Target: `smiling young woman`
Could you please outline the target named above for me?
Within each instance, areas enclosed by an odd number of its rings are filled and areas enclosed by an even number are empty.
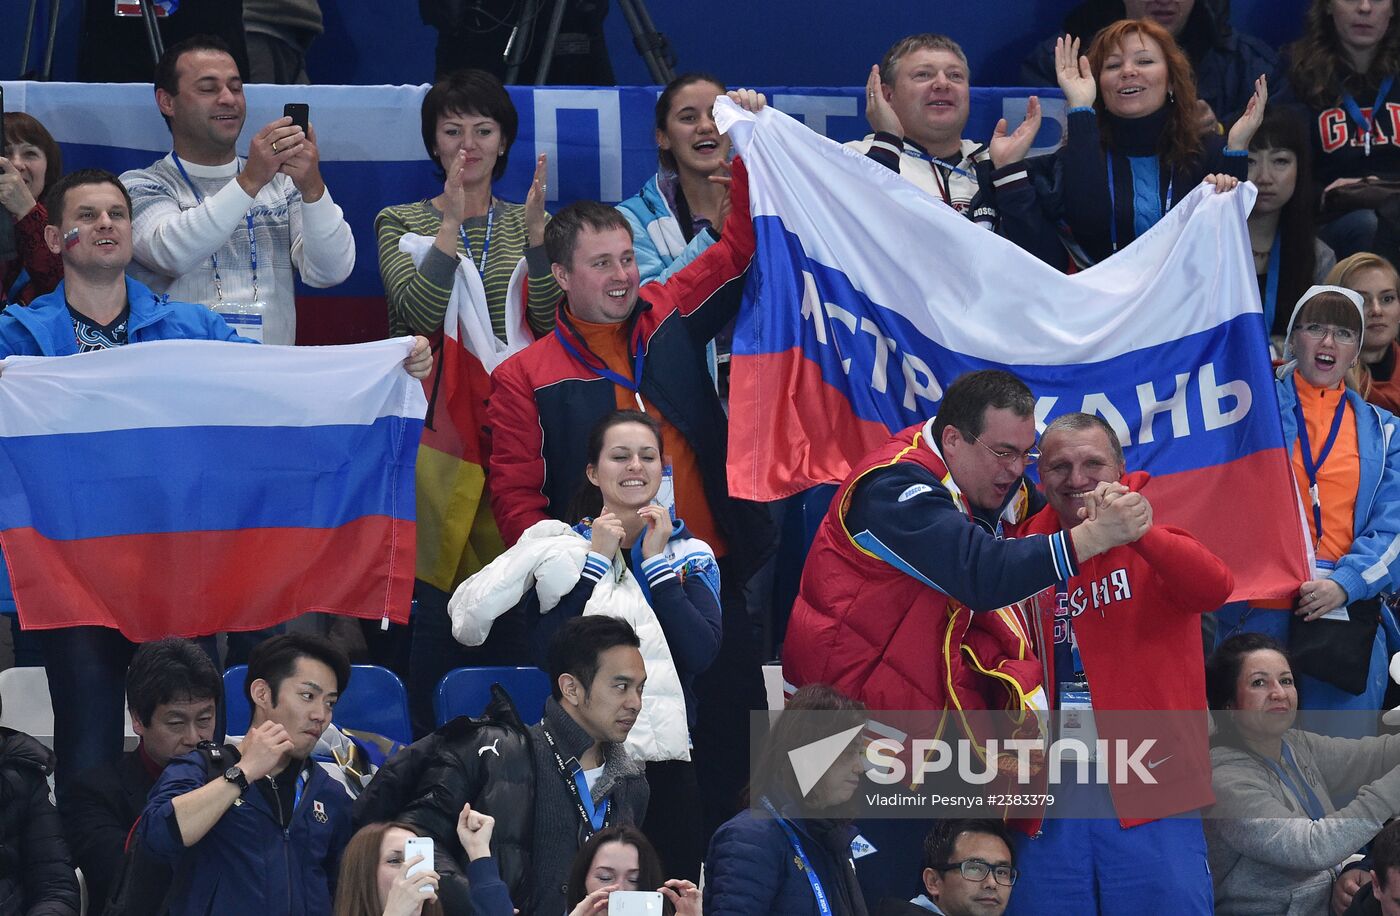
[[[11,112],[4,118],[5,132],[0,141],[0,219],[10,219],[15,225],[15,257],[0,261],[0,308],[11,302],[27,304],[36,297],[53,291],[64,276],[61,257],[49,249],[44,241],[47,212],[42,202],[45,192],[62,174],[61,152],[58,144],[39,121],[28,114]]]

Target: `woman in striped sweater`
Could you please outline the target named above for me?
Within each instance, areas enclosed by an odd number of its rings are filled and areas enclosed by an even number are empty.
[[[544,208],[545,160],[541,155],[524,205],[502,201],[493,194],[492,183],[504,174],[518,127],[518,115],[499,79],[481,70],[463,70],[442,78],[427,94],[422,105],[422,133],[425,146],[444,181],[442,192],[433,198],[384,208],[375,219],[380,271],[387,298],[391,335],[440,331],[446,313],[459,256],[466,256],[482,275],[493,332],[505,342],[507,295],[511,277],[523,256],[527,270],[525,305],[528,326],[539,337],[553,329],[560,291],[553,278],[542,241],[547,215]],[[418,266],[398,245],[406,232],[434,238],[433,247]]]

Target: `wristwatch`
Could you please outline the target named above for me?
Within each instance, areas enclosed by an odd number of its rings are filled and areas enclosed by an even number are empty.
[[[232,766],[223,773],[223,779],[227,782],[236,786],[241,790],[246,790],[249,784],[242,770],[237,766]]]

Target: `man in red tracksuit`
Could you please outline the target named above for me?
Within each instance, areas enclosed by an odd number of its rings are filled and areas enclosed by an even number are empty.
[[[1148,787],[1049,785],[1057,811],[1091,812],[1088,817],[1045,819],[1031,837],[1018,837],[1018,868],[1036,893],[1010,905],[1008,914],[1113,914],[1141,910],[1147,901],[1169,901],[1172,913],[1212,914],[1213,898],[1201,821],[1189,814],[1213,802],[1205,712],[1187,714],[1206,707],[1200,615],[1224,604],[1233,589],[1233,578],[1223,563],[1186,531],[1155,524],[1134,541],[1081,561],[1074,576],[1035,596],[1038,654],[1046,667],[1045,686],[1054,708],[1094,717],[1099,739],[1154,737],[1161,742],[1144,759],[1158,785]],[[1047,507],[1025,523],[1022,536],[1070,531],[1118,499],[1140,499],[1147,473],[1126,474],[1122,449],[1114,430],[1099,416],[1078,413],[1057,417],[1042,435],[1039,471]],[[1103,482],[1115,482],[1099,502],[1093,495]]]

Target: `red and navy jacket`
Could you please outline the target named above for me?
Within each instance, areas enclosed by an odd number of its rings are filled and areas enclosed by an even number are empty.
[[[1200,617],[1227,602],[1235,584],[1226,565],[1186,530],[1155,524],[1141,539],[1084,560],[1062,588],[1096,715],[1099,736],[1102,740],[1156,738],[1158,743],[1145,759],[1159,785],[1142,795],[1115,784],[1109,787],[1124,827],[1203,807],[1212,802]],[[1056,677],[1053,646],[1049,644],[1061,595],[1055,587],[1036,595],[1038,649],[1047,671],[1047,692],[1054,701]],[[1022,525],[1021,535],[1053,535],[1063,530],[1058,514],[1048,506]],[[1130,490],[1139,491],[1150,478],[1145,472],[1133,472],[1121,480]],[[1141,712],[1202,711],[1197,715],[1147,717]]]
[[[791,684],[826,683],[878,710],[1020,709],[1029,705],[1041,685],[1040,669],[1022,602],[1076,573],[1072,542],[1065,533],[1024,538],[1016,527],[1043,502],[1024,477],[995,518],[969,512],[931,439],[931,421],[903,430],[858,463],[836,494],[809,553],[787,630],[783,656],[784,676]]]
[[[749,212],[746,172],[738,159],[734,163],[730,213],[719,240],[669,280],[644,285],[629,323],[633,340],[645,354],[639,394],[682,434],[695,453],[711,511],[734,556],[748,570],[761,563],[772,540],[772,526],[764,509],[729,497],[726,474],[727,418],[706,365],[705,345],[737,314],[756,240]],[[568,506],[585,477],[588,434],[596,422],[616,408],[615,384],[577,361],[564,346],[564,336],[580,354],[588,349],[570,330],[565,301],[556,330],[505,361],[494,371],[487,420],[492,440],[488,482],[496,522],[507,545],[513,545],[531,524],[551,518],[567,521]]]

